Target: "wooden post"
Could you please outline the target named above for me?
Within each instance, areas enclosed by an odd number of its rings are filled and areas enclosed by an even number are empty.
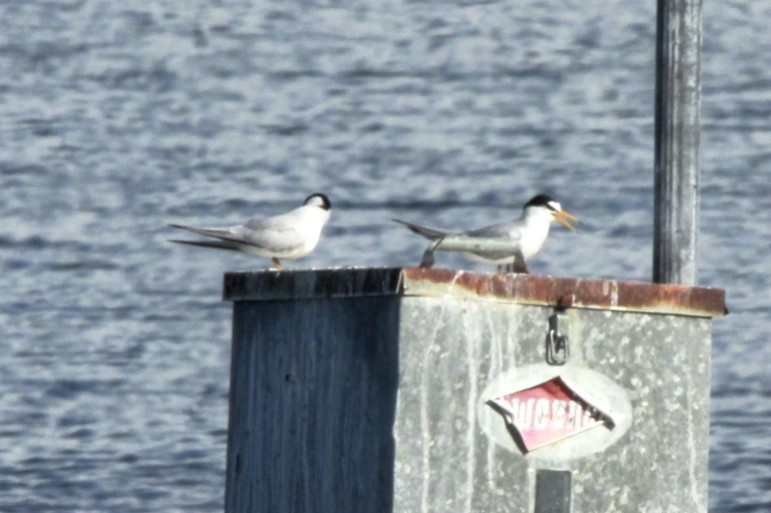
[[[437,269],[373,269],[237,272],[225,276],[225,298],[233,303],[233,338],[225,513],[408,513],[475,512],[495,513],[673,511],[706,513],[707,462],[709,439],[710,318],[724,313],[724,292],[717,289],[510,274],[496,275]],[[563,350],[560,362],[549,361],[549,345],[558,341]]]
[[[657,25],[655,124],[655,201],[653,267],[653,281],[657,283],[675,283],[687,285],[697,285],[697,244],[699,209],[700,99],[701,0],[658,0]]]

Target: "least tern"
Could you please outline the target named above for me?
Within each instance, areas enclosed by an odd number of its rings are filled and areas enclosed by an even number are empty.
[[[250,220],[243,224],[229,227],[217,228],[200,228],[174,224],[169,226],[198,234],[214,238],[219,240],[209,241],[172,240],[170,242],[210,248],[239,251],[258,256],[270,258],[278,270],[283,268],[279,259],[296,259],[310,254],[318,243],[323,228],[330,217],[331,203],[325,194],[316,193],[307,197],[302,206],[284,214],[263,219]]]
[[[421,267],[433,266],[433,251],[439,249],[443,238],[450,236],[463,236],[480,240],[485,239],[506,242],[514,245],[513,251],[483,250],[462,253],[471,260],[504,265],[513,263],[515,272],[528,273],[526,261],[538,253],[542,247],[548,235],[551,221],[555,221],[572,230],[576,229],[569,221],[579,222],[576,217],[562,209],[560,203],[545,194],[539,194],[531,199],[524,205],[522,214],[519,219],[464,232],[455,232],[442,229],[431,228],[396,219],[392,220],[407,226],[412,231],[434,242],[425,252]]]

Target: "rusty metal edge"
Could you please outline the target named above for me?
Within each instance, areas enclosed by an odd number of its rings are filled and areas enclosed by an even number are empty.
[[[434,296],[461,295],[502,300],[510,300],[518,303],[565,308],[587,308],[620,311],[630,311],[710,317],[726,315],[725,293],[723,289],[609,280],[592,280],[521,274],[485,274],[439,269],[405,268],[404,273],[404,293],[408,295]]]
[[[226,301],[351,297],[398,295],[436,297],[473,297],[478,299],[512,301],[517,303],[565,308],[584,308],[711,317],[726,315],[725,293],[722,289],[608,280],[592,280],[533,275],[480,273],[447,269],[405,268],[335,268],[331,269],[245,271],[225,273],[223,296]]]

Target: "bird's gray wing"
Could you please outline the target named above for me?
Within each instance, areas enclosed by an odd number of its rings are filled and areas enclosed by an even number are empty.
[[[413,232],[431,240],[435,240],[445,236],[455,234],[454,232],[441,229],[427,227],[396,219],[392,219],[392,221],[399,223],[405,226]]]
[[[243,225],[233,228],[234,235],[242,239],[245,243],[272,251],[277,252],[288,252],[302,247],[306,241],[302,233],[292,226],[280,222],[276,222],[275,218],[270,218],[263,220],[258,220],[250,221]]]
[[[175,224],[169,226],[188,231],[199,235],[216,238],[226,244],[219,245],[214,243],[206,244],[192,244],[208,247],[216,247],[222,249],[231,249],[224,246],[236,248],[238,244],[246,244],[270,250],[276,252],[284,252],[293,250],[303,245],[304,240],[302,234],[287,224],[283,215],[271,218],[251,220],[242,225],[223,228],[201,228]]]
[[[522,229],[517,223],[513,222],[501,223],[466,232],[463,234],[473,237],[497,239],[504,239],[508,241],[516,242],[522,239]],[[517,252],[513,254],[506,252],[474,252],[474,254],[484,258],[499,260],[509,257],[521,259],[524,266],[524,258],[521,257],[521,252]]]
[[[501,223],[465,232],[463,234],[474,237],[487,238],[504,238],[510,241],[517,241],[521,239],[522,235],[522,231],[520,226],[513,222],[509,223]]]
[[[178,240],[168,240],[171,242],[188,245],[195,246],[236,251],[240,249],[238,247],[235,243],[224,241],[200,241]]]
[[[231,228],[201,228],[175,224],[171,224],[168,226],[175,228],[185,230],[199,235],[217,238],[227,241],[234,242],[241,242],[241,240],[233,233]]]

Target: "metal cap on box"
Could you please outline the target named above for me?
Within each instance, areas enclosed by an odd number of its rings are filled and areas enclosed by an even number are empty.
[[[594,280],[522,274],[494,274],[430,268],[339,268],[333,269],[282,271],[238,271],[226,273],[224,280],[224,299],[229,301],[327,297],[343,297],[384,295],[461,296],[564,308],[587,308],[714,317],[726,314],[724,289],[610,280]]]

